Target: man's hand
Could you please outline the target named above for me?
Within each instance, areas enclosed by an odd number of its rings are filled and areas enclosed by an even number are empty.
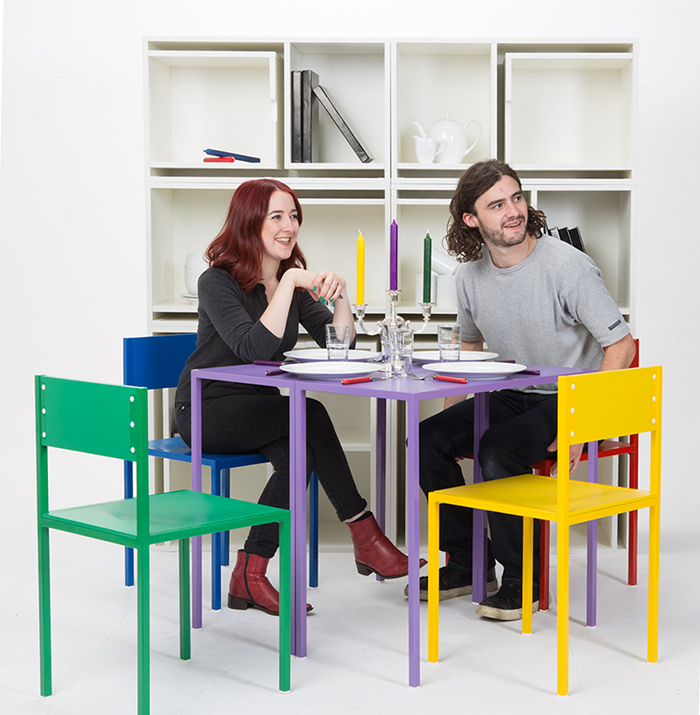
[[[569,469],[570,473],[574,471],[580,462],[584,445],[582,444],[570,445],[570,454]],[[549,452],[553,452],[555,457],[557,451],[558,441],[556,437],[553,442],[548,446],[547,451]],[[551,476],[556,476],[557,472],[557,463],[555,460],[550,472]]]

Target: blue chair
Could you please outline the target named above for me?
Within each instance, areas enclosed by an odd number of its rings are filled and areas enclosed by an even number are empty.
[[[123,348],[124,384],[151,389],[175,388],[186,361],[196,348],[196,333],[124,338]],[[204,453],[201,462],[211,470],[211,494],[230,496],[230,469],[268,462],[264,456],[256,453],[242,454],[214,454]],[[212,534],[212,610],[221,609],[221,567],[229,565],[229,531],[222,534]],[[149,441],[149,456],[191,463],[191,450],[179,436]],[[315,473],[312,478],[311,491],[312,506],[309,511],[311,516],[310,571],[310,586],[318,586],[318,534],[317,513],[318,487]],[[124,498],[133,498],[133,463],[124,462]],[[134,584],[133,549],[127,548],[125,555],[125,582],[128,587]],[[202,625],[201,593],[194,593],[193,598],[193,627],[198,628]],[[197,539],[193,543],[193,562],[201,564],[201,542]],[[193,577],[193,584],[201,583],[201,578]],[[316,505],[314,509],[314,494]]]

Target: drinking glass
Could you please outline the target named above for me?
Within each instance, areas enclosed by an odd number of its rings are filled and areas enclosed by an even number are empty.
[[[401,375],[411,370],[412,364],[412,357],[414,342],[414,332],[411,328],[400,327],[395,330],[395,339],[396,345],[392,368],[393,374]]]
[[[326,345],[328,353],[328,360],[337,361],[342,361],[347,360],[350,334],[350,326],[346,324],[340,324],[332,323],[326,325]]]
[[[438,339],[441,362],[454,361],[458,361],[460,357],[461,342],[460,335],[460,328],[459,324],[451,324],[447,325],[438,325]]]

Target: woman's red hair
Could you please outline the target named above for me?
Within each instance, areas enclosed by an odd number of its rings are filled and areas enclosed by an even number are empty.
[[[211,266],[225,270],[238,282],[246,293],[250,293],[258,283],[261,277],[263,250],[261,235],[263,223],[267,215],[271,196],[276,191],[286,192],[293,198],[298,216],[298,224],[302,224],[302,211],[296,193],[282,182],[270,179],[258,179],[245,182],[236,189],[231,200],[224,226],[206,250],[205,255]],[[296,243],[290,257],[281,263],[278,274],[278,280],[287,269],[295,267],[306,268],[306,259]]]

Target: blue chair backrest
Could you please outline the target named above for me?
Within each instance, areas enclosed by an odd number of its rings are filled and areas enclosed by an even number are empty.
[[[123,358],[124,362],[124,384],[152,389],[163,389],[177,386],[178,380],[188,358],[196,348],[196,333],[154,336],[131,338],[124,338]]]

